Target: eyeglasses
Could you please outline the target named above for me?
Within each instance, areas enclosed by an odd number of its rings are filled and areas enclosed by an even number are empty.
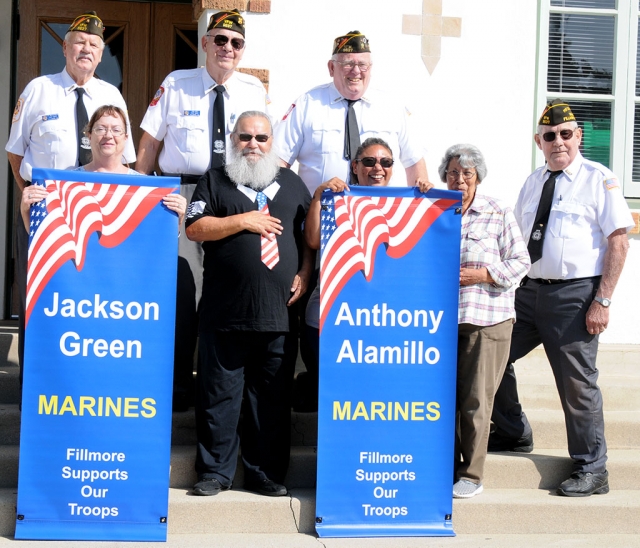
[[[344,62],[340,61],[333,61],[340,65],[345,72],[348,72],[352,70],[357,66],[359,68],[360,72],[364,72],[368,71],[372,64],[373,63],[369,63],[361,62],[357,63],[353,61],[348,61]]]
[[[372,166],[373,168],[378,162],[382,168],[390,168],[394,163],[394,159],[387,157],[380,158],[370,157],[366,157],[354,160],[357,162],[361,162],[363,166],[371,168]]]
[[[250,142],[254,137],[257,142],[262,143],[266,143],[271,136],[264,134],[253,135],[251,134],[241,133],[237,135],[239,140],[243,142]]]
[[[465,171],[461,173],[457,170],[445,171],[447,177],[452,180],[458,180],[459,177],[462,176],[463,180],[470,180],[476,175],[476,171]]]
[[[558,133],[563,141],[567,141],[573,137],[574,131],[569,129],[566,129],[559,132],[547,132],[542,135],[543,140],[547,142],[552,142],[556,140]]]
[[[103,136],[110,132],[115,137],[119,137],[125,134],[125,130],[121,127],[117,126],[108,128],[103,126],[96,126],[90,131],[99,136]]]
[[[219,47],[225,46],[231,39],[231,45],[234,50],[238,51],[242,50],[245,46],[245,40],[238,38],[229,38],[228,36],[219,34],[214,36],[207,34],[207,38],[213,38],[214,44]]]

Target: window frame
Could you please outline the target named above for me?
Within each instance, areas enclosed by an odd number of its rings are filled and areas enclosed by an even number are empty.
[[[639,0],[617,0],[616,9],[582,8],[551,6],[550,0],[538,0],[538,43],[536,77],[535,109],[533,127],[535,133],[539,114],[550,99],[559,97],[568,101],[593,101],[610,103],[612,112],[610,154],[610,168],[622,181],[624,194],[627,199],[640,199],[640,181],[632,180],[633,164],[634,113],[636,104],[640,104],[640,96],[635,97],[636,63],[638,38]],[[611,94],[559,93],[547,91],[549,43],[549,18],[551,13],[614,16],[613,86]],[[532,170],[544,163],[544,155],[533,143]]]

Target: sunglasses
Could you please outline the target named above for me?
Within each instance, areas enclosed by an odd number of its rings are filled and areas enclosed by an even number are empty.
[[[562,140],[566,141],[572,138],[574,131],[572,130],[566,129],[557,133],[555,132],[547,132],[542,135],[543,140],[547,142],[551,142],[555,141],[558,133],[562,139]]]
[[[394,164],[394,160],[388,157],[384,157],[379,159],[374,157],[366,157],[354,160],[357,162],[361,162],[364,166],[369,168],[374,167],[379,162],[382,168],[390,168]]]
[[[257,142],[262,143],[267,142],[271,135],[261,134],[255,135],[243,133],[239,133],[241,134],[237,134],[239,140],[243,142],[250,142],[254,137]]]
[[[207,35],[208,38],[213,38],[214,44],[219,47],[225,46],[229,41],[229,37],[225,35],[214,35],[216,36]],[[245,40],[238,38],[231,38],[231,45],[234,50],[238,51],[242,50],[245,46]]]

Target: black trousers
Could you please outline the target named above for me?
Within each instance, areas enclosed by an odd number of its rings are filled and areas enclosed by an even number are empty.
[[[199,478],[217,478],[223,486],[230,486],[235,474],[238,450],[241,444],[243,466],[245,470],[245,482],[255,482],[266,478],[282,484],[289,466],[290,446],[290,422],[291,418],[290,393],[297,352],[297,335],[288,333],[225,331],[216,331],[212,334],[200,333],[196,398],[196,425],[198,442],[195,468]],[[243,414],[242,433],[237,433],[241,409]]]
[[[203,252],[201,243],[189,241],[182,229],[179,240],[179,250],[177,280],[176,311],[174,362],[173,394],[187,397],[192,391],[194,358],[198,333],[198,323],[197,306],[202,292]],[[189,204],[195,188],[196,184],[181,184],[180,192],[186,199]]]
[[[19,404],[21,405],[22,396],[21,392],[23,380],[25,331],[26,295],[27,278],[29,235],[24,226],[20,213],[18,213],[15,229],[15,238],[16,248],[15,250],[16,262],[15,274],[19,300],[18,317],[18,327],[19,331],[18,344],[20,397]]]
[[[596,366],[598,336],[589,334],[586,328],[586,314],[598,289],[600,277],[571,281],[567,283],[548,285],[530,279],[521,287],[517,289],[515,298],[516,318],[511,341],[509,362],[494,401],[492,420],[495,426],[495,435],[516,440],[531,434],[531,428],[518,400],[516,378],[513,363],[542,343],[552,368],[565,417],[569,453],[574,461],[574,471],[604,472],[607,458],[604,431],[603,404],[602,395],[597,382],[599,373]]]

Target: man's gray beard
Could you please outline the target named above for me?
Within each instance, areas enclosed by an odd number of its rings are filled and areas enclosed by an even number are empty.
[[[230,161],[225,167],[225,171],[235,185],[241,185],[246,186],[258,192],[269,186],[275,179],[279,170],[279,158],[275,152],[271,150],[265,153],[259,152],[261,155],[260,159],[254,162],[243,155],[242,151],[232,149]]]

